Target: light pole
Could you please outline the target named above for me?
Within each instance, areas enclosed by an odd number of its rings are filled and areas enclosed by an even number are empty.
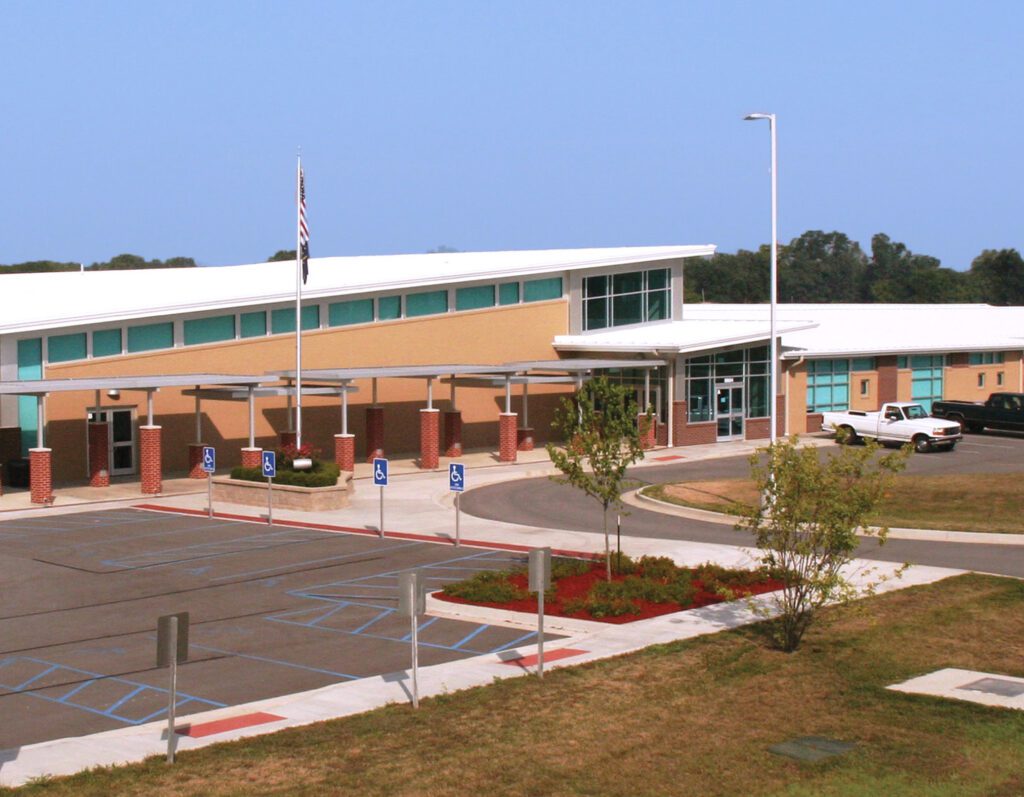
[[[770,345],[769,398],[770,420],[769,441],[773,447],[777,438],[777,419],[776,380],[778,355],[777,348],[776,319],[777,290],[777,158],[776,117],[774,113],[751,113],[743,118],[748,121],[767,119],[769,123],[771,148],[771,164],[770,168],[771,184],[771,239],[770,262]]]

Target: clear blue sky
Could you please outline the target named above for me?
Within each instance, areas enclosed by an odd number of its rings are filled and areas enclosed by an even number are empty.
[[[67,2],[6,0],[0,5],[3,131],[0,135],[0,263],[45,259],[93,262],[126,251],[150,257],[191,256],[208,265],[255,262],[294,244],[294,163],[299,144],[306,172],[312,256],[425,251],[442,243],[465,250],[715,243],[724,251],[755,247],[769,238],[768,124],[740,121],[749,110],[774,111],[779,117],[780,237],[784,242],[808,229],[841,230],[867,247],[879,230],[950,267],[965,268],[983,248],[1024,247],[1024,161],[1019,154],[1024,135],[1024,4],[1017,2],[595,2],[443,2]]]

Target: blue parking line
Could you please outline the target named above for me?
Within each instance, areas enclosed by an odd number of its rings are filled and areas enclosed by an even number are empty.
[[[386,609],[374,618],[358,628],[350,632],[355,635],[363,632],[367,628],[374,624],[385,617],[395,613],[395,609]]]
[[[487,625],[481,625],[453,646],[453,649],[460,649],[463,645],[467,643],[491,626]]]
[[[504,644],[486,652],[490,654],[495,653],[518,646],[528,640],[537,636],[537,632],[530,632],[508,643]]]
[[[433,617],[428,620],[418,625],[418,632],[421,632],[441,618]],[[400,641],[406,642],[411,641],[412,633],[411,632],[402,637]]]
[[[36,680],[52,672],[57,669],[59,665],[53,664],[43,671],[30,678],[17,686],[12,688],[12,691],[20,691]],[[42,664],[46,662],[38,662]]]
[[[143,691],[153,687],[139,686],[137,688],[126,695],[107,708],[105,714],[112,715],[115,710],[123,704]]]

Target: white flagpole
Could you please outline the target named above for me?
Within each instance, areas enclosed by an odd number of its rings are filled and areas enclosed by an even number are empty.
[[[302,447],[302,353],[301,336],[302,330],[301,307],[302,277],[302,246],[301,223],[302,205],[301,192],[301,154],[297,159],[296,193],[297,212],[296,225],[297,246],[296,251],[296,299],[295,308],[296,330],[296,378],[295,382],[296,396],[296,448]]]

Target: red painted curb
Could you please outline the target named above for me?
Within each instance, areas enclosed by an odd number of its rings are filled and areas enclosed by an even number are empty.
[[[256,712],[204,723],[176,727],[174,732],[178,735],[199,738],[276,721],[284,720],[284,717],[262,712]]]

